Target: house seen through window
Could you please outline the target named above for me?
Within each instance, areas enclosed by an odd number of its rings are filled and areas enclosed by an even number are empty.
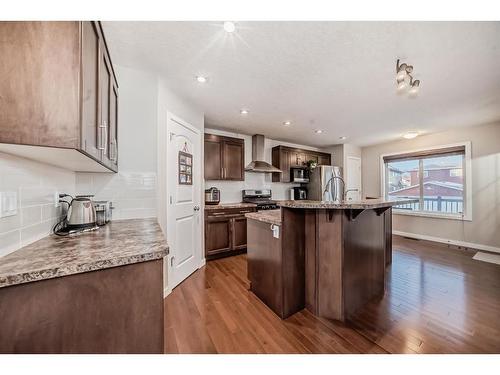
[[[429,212],[435,214],[453,215],[462,216],[465,212],[465,182],[464,178],[465,160],[465,146],[453,147],[384,157],[385,179],[385,198],[419,198],[417,203],[405,204],[395,207],[396,210],[403,211]]]

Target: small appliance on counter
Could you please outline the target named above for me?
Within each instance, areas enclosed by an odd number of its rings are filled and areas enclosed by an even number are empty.
[[[307,189],[304,187],[293,187],[293,200],[307,200]]]
[[[99,200],[101,201],[94,201],[94,204],[96,208],[97,218],[97,224],[99,225],[103,225],[107,223],[112,220],[112,210],[114,209],[113,204],[111,201]],[[104,209],[104,213],[100,215],[104,217],[99,220],[99,211],[103,211],[101,207],[105,208]],[[99,224],[99,221],[105,221],[104,222],[104,224]]]
[[[71,234],[94,230],[100,228],[96,225],[97,217],[96,209],[91,195],[80,195],[73,197],[66,194],[59,194],[59,203],[66,203],[68,206],[67,212],[64,218],[54,226],[53,230],[55,234],[63,236]],[[67,197],[71,198],[71,201],[63,200]]]
[[[243,202],[248,203],[254,203],[257,207],[257,211],[266,210],[278,209],[279,208],[274,200],[271,199],[272,193],[270,189],[264,189],[258,190],[250,189],[246,189],[242,191],[242,198]]]
[[[292,167],[290,170],[290,182],[301,183],[308,183],[310,179],[309,176],[309,171],[307,168],[303,167]]]
[[[211,187],[211,188],[205,190],[205,204],[210,205],[215,205],[219,204],[220,200],[220,190],[215,187]]]

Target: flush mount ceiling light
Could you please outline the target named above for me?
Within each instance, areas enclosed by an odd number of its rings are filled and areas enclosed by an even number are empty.
[[[235,27],[236,28],[234,23],[230,21],[225,21],[223,25],[224,30],[229,33],[231,33],[235,31]]]
[[[315,130],[316,135],[317,134],[320,134],[324,132],[320,129],[319,129]]]
[[[290,126],[291,124],[291,122],[290,121],[287,121],[283,122],[283,125],[286,126]]]
[[[246,109],[241,109],[240,112],[241,115],[246,115],[250,112]]]
[[[397,58],[396,69],[396,75],[397,89],[398,93],[404,93],[408,88],[408,93],[410,97],[415,97],[418,93],[419,90],[420,80],[414,80],[414,79],[411,73],[413,72],[413,66],[403,63],[400,64],[400,60]]]
[[[403,138],[408,139],[412,139],[418,136],[420,134],[416,131],[410,131],[406,133],[403,136]]]
[[[345,136],[340,136],[339,139],[342,140],[346,140],[347,137]]]
[[[201,83],[205,83],[207,82],[207,78],[203,76],[196,76],[196,78],[197,82]]]

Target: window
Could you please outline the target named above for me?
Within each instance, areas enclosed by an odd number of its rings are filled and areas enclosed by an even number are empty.
[[[386,198],[417,198],[418,202],[396,206],[395,213],[410,213],[434,216],[441,216],[463,218],[466,212],[467,206],[466,182],[464,176],[467,177],[466,169],[467,161],[465,145],[456,146],[408,153],[396,155],[388,155],[383,157],[384,171],[384,194]]]

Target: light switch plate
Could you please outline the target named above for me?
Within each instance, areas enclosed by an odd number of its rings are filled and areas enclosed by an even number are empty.
[[[276,225],[273,224],[271,228],[273,233],[273,237],[276,238],[280,238],[280,226]]]
[[[0,193],[0,218],[5,217],[17,215],[17,191],[5,191]]]

